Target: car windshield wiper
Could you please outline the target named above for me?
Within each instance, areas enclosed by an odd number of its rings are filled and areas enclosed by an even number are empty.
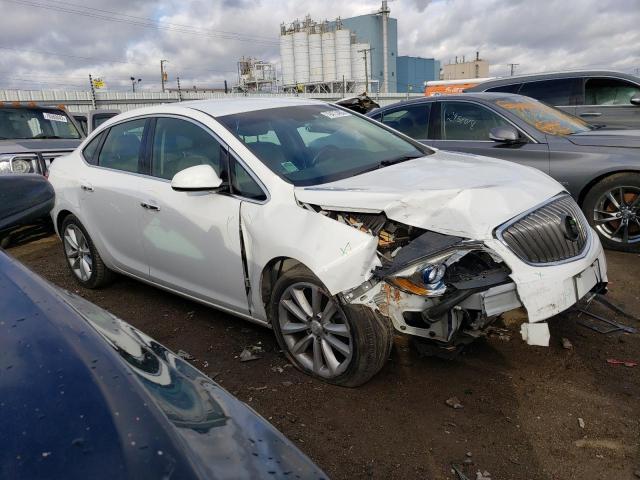
[[[55,135],[49,135],[39,134],[35,136],[34,135],[33,139],[61,139],[62,137]]]
[[[423,157],[425,155],[421,154],[417,155],[413,154],[415,155],[405,155],[398,157],[390,159],[386,159],[381,161],[378,168],[380,168],[392,165],[411,160]]]

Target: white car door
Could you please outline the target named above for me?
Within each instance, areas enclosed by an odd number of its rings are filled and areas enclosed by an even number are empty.
[[[84,168],[79,176],[82,199],[81,205],[83,221],[89,233],[98,246],[101,254],[111,266],[147,280],[149,271],[141,235],[141,225],[143,210],[140,206],[141,200],[141,180],[144,178],[140,175],[142,147],[145,119],[135,119],[115,125],[109,129],[97,159],[97,165]]]
[[[178,192],[171,188],[171,180],[176,173],[194,165],[210,164],[221,177],[226,160],[226,149],[216,137],[202,125],[186,119],[171,117],[158,117],[154,122],[154,132],[151,147],[151,175],[155,180],[144,193],[146,201],[153,206],[146,210],[142,224],[142,236],[149,263],[151,280],[158,284],[207,302],[245,314],[249,312],[242,261],[239,217],[241,200],[228,194],[207,192]]]

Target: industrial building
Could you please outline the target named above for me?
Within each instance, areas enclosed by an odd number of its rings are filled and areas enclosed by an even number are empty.
[[[438,79],[439,63],[432,59],[404,56],[398,65],[398,19],[391,18],[387,0],[383,0],[380,9],[374,13],[332,21],[316,22],[308,17],[304,20],[281,26],[280,51],[282,70],[282,83],[284,90],[311,92],[360,92],[365,90],[386,93],[405,92],[411,85],[421,85],[426,81]]]
[[[440,70],[440,62],[432,58],[427,58],[404,56],[398,56],[396,61],[397,81],[396,92],[422,92],[427,81],[431,81],[439,78]]]
[[[456,57],[454,62],[444,65],[442,71],[440,79],[443,80],[453,80],[477,78],[484,78],[489,77],[489,62],[480,58],[479,52],[476,52],[476,58],[472,61],[465,61],[464,56],[460,58]]]
[[[243,57],[237,62],[238,76],[238,83],[233,87],[233,91],[244,92],[274,92],[277,80],[276,71],[276,65],[272,63],[255,59],[250,57],[248,58]]]

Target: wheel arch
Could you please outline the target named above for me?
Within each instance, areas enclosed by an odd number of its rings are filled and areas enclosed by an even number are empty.
[[[61,229],[63,223],[66,217],[70,216],[68,215],[73,215],[73,212],[69,211],[70,210],[62,209],[64,210],[59,211],[55,220],[55,226],[59,237],[62,238],[62,234]]]
[[[270,305],[273,288],[278,279],[284,272],[296,267],[302,267],[318,278],[309,267],[302,262],[294,258],[285,256],[280,256],[272,259],[266,264],[262,270],[260,278],[260,294],[263,305],[267,314],[267,321],[271,324]]]
[[[598,176],[592,179],[581,189],[577,200],[579,205],[582,207],[584,201],[590,190],[596,185],[603,180],[614,175],[623,174],[640,174],[640,169],[636,170],[631,168],[624,168],[617,170],[609,171],[602,173]]]

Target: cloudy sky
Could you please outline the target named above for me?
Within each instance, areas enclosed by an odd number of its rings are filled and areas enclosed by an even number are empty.
[[[142,89],[159,89],[159,61],[166,58],[170,86],[179,75],[183,86],[220,86],[223,80],[236,81],[236,60],[244,55],[278,62],[279,24],[309,15],[317,20],[371,13],[380,7],[377,0],[136,0],[0,0],[0,88],[24,88],[87,89],[89,73],[102,77],[111,91],[130,88],[129,77],[142,78]],[[570,68],[610,68],[635,74],[640,68],[640,0],[396,0],[390,2],[391,16],[398,19],[399,54],[433,57],[445,62],[458,56],[472,57],[477,49],[491,64],[491,75],[506,75],[509,63],[518,63],[518,73]]]

